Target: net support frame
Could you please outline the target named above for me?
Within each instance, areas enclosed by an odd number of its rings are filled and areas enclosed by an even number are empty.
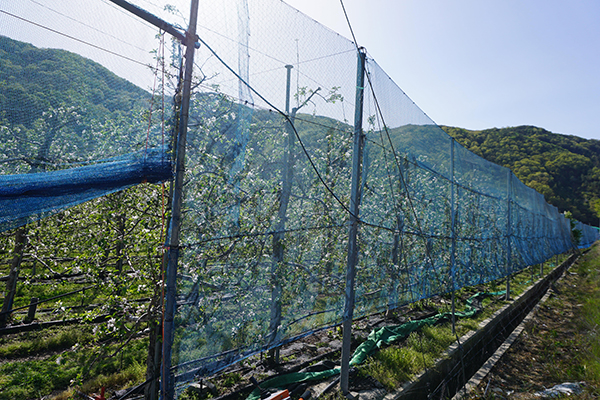
[[[364,84],[366,53],[363,47],[358,50],[357,71],[357,82],[355,108],[353,154],[351,193],[347,258],[346,284],[345,295],[345,307],[343,317],[343,334],[341,362],[340,389],[345,396],[349,393],[349,375],[351,351],[352,325],[355,297],[355,280],[358,257],[357,237],[358,231],[358,222],[360,203],[360,183],[363,146],[364,139],[362,128],[363,114]]]
[[[167,253],[166,300],[164,322],[163,353],[163,366],[161,370],[161,399],[170,400],[174,398],[174,377],[171,371],[171,359],[174,334],[174,317],[176,310],[176,283],[180,241],[180,229],[182,216],[183,190],[185,170],[185,153],[191,89],[191,85],[194,63],[196,30],[198,11],[198,0],[191,0],[189,27],[186,33],[186,39],[185,67],[182,96],[179,120],[176,153],[176,166],[172,205],[172,212],[167,241],[168,246]]]

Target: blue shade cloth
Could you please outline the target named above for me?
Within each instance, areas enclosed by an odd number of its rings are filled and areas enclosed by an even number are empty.
[[[24,225],[30,222],[92,199],[145,182],[156,183],[168,180],[171,176],[171,166],[168,155],[164,151],[155,149],[129,154],[91,165],[48,172],[40,173],[9,175],[0,175],[0,230],[4,231]]]

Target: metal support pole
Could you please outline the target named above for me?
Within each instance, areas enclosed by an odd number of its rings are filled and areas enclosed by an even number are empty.
[[[282,293],[281,276],[284,257],[284,246],[285,230],[287,218],[287,210],[292,188],[294,157],[293,150],[295,135],[292,125],[297,109],[293,109],[291,117],[289,112],[290,98],[291,74],[292,65],[286,65],[287,72],[286,93],[286,113],[291,120],[285,122],[285,128],[287,135],[283,158],[281,181],[281,193],[279,197],[279,201],[278,220],[272,242],[273,246],[271,273],[271,300],[269,332],[269,344],[271,345],[277,341],[277,337],[278,329],[281,323],[281,299]],[[268,361],[272,364],[279,364],[279,346],[270,350]]]
[[[507,189],[507,253],[507,260],[506,267],[507,271],[506,278],[506,294],[505,298],[507,301],[510,300],[510,274],[512,270],[511,237],[511,208],[512,186],[512,171],[508,168]]]
[[[456,274],[455,267],[455,254],[456,248],[455,225],[455,193],[454,170],[454,153],[455,139],[451,137],[451,153],[450,151],[451,159],[451,253],[450,258],[451,262],[450,269],[452,289],[452,334],[456,334],[455,326],[456,322],[455,309],[455,295],[456,285],[455,278]]]
[[[177,28],[167,22],[144,10],[126,1],[122,0],[108,0],[121,7],[155,26],[164,31],[170,34],[179,40],[183,42],[185,38],[184,34],[180,32]]]
[[[167,255],[166,300],[164,326],[163,351],[163,364],[161,372],[161,399],[167,400],[174,398],[174,377],[171,371],[171,359],[174,334],[174,317],[176,310],[176,289],[177,267],[179,254],[181,215],[185,166],[185,156],[191,88],[196,37],[196,30],[198,10],[198,0],[191,0],[189,27],[186,33],[186,42],[185,65],[181,105],[178,124],[178,135],[176,153],[176,167],[173,193],[171,218],[167,240],[168,248]]]
[[[348,246],[347,255],[347,264],[345,306],[343,318],[343,334],[341,368],[340,385],[341,390],[344,395],[348,394],[349,388],[349,366],[351,347],[352,325],[355,297],[355,290],[354,286],[358,253],[357,241],[359,206],[360,204],[360,184],[362,157],[362,151],[364,139],[362,131],[364,78],[366,53],[362,47],[358,53],[356,98],[355,105],[354,132],[353,159],[351,193]]]
[[[293,69],[293,65],[286,65],[285,68],[287,69],[286,86],[286,103],[285,110],[287,115],[289,115],[290,98],[291,92],[290,94],[291,78],[291,69]]]

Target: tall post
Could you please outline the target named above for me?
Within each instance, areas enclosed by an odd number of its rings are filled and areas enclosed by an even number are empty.
[[[350,220],[347,256],[346,291],[345,296],[345,308],[343,318],[343,334],[341,368],[340,385],[341,390],[344,395],[348,394],[349,388],[349,365],[351,349],[352,323],[355,299],[355,290],[354,286],[358,254],[357,239],[360,198],[360,184],[363,144],[364,140],[362,130],[363,103],[365,62],[366,54],[362,47],[358,52],[357,75],[354,127],[353,159],[350,210]]]
[[[198,8],[198,0],[191,0],[190,20],[188,30],[186,34],[186,42],[185,65],[181,104],[179,113],[177,147],[176,152],[176,166],[172,204],[172,210],[167,242],[166,303],[165,308],[163,349],[163,364],[161,372],[161,399],[166,400],[174,398],[174,377],[171,371],[171,359],[174,334],[174,317],[176,310],[176,289],[177,267],[179,255],[181,215],[185,166],[185,156],[188,121],[195,46]]]
[[[450,258],[451,262],[450,269],[452,289],[452,334],[456,334],[455,325],[456,321],[455,314],[455,292],[456,288],[455,275],[456,277],[455,264],[456,238],[455,231],[455,204],[454,161],[454,153],[455,139],[451,137],[451,208],[451,253]]]
[[[284,247],[285,229],[287,218],[287,210],[292,189],[294,158],[293,147],[294,145],[295,133],[292,126],[297,109],[295,107],[291,116],[289,111],[291,74],[292,65],[286,65],[287,72],[286,95],[286,113],[290,120],[285,122],[285,128],[287,135],[286,145],[284,152],[282,167],[281,188],[281,193],[279,197],[279,205],[277,225],[272,240],[273,248],[271,272],[271,301],[269,333],[270,335],[269,344],[276,343],[278,330],[281,323],[281,298],[282,294],[281,279],[281,270],[284,260]],[[279,346],[270,351],[268,360],[272,364],[279,364]]]
[[[288,64],[285,67],[287,71],[286,80],[286,103],[285,110],[287,115],[289,115],[290,98],[291,92],[290,85],[291,87],[291,69],[293,69],[293,66]]]
[[[507,241],[507,256],[506,271],[507,269],[506,278],[506,294],[505,298],[507,301],[510,300],[510,274],[512,269],[511,238],[511,208],[512,186],[512,171],[508,168],[507,189],[507,235],[506,233]]]

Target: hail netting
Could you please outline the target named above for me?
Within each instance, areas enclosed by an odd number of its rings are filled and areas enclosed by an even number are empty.
[[[357,54],[354,44],[279,1],[229,1],[201,3],[198,31],[202,44],[196,55],[197,79],[190,114],[181,261],[179,267],[179,298],[173,360],[180,389],[194,377],[209,375],[243,358],[341,322],[344,305]],[[571,248],[569,222],[538,194],[518,181],[510,171],[481,159],[451,139],[409,100],[373,60],[368,58],[363,127],[366,139],[362,169],[359,241],[355,318],[465,286],[499,278]],[[596,231],[586,235],[586,245],[596,239]],[[278,111],[286,112],[288,86],[290,95],[286,118]]]
[[[163,54],[158,30],[108,3],[97,1],[86,2],[37,0],[17,1],[2,1],[0,12],[0,230],[7,230],[88,200],[146,181],[156,182],[168,179],[171,173],[167,152],[168,140],[163,137],[163,119],[166,131],[171,120],[172,101],[167,100],[164,110],[162,99],[163,71],[169,77],[177,72],[167,64],[163,70]],[[173,78],[164,81],[169,98],[173,92]],[[165,37],[166,47],[171,48],[171,38]]]
[[[344,307],[356,81],[356,45],[278,0],[200,1],[197,48],[189,120],[178,282],[178,302],[172,363],[179,390],[196,377],[210,375],[241,359],[341,322]],[[156,29],[101,0],[57,2],[30,0],[8,2],[0,7],[0,36],[0,120],[1,218],[5,230],[45,214],[145,180],[162,180],[169,176],[168,139],[163,142],[162,131],[170,132],[172,101],[162,104],[161,92],[176,100],[180,47],[166,37],[164,51]],[[364,146],[361,178],[355,318],[467,286],[499,278],[572,248],[570,222],[507,170],[472,154],[437,127],[396,85],[372,59],[367,58],[363,118]],[[187,2],[138,1],[139,5],[177,26],[186,27]],[[583,247],[597,239],[597,230],[579,223]],[[45,58],[43,47],[61,48],[85,57],[65,52]],[[72,73],[58,73],[56,65],[73,64]],[[87,70],[86,78],[76,78],[75,65]],[[10,217],[21,203],[27,205],[17,218]],[[30,41],[36,48],[14,41]]]

